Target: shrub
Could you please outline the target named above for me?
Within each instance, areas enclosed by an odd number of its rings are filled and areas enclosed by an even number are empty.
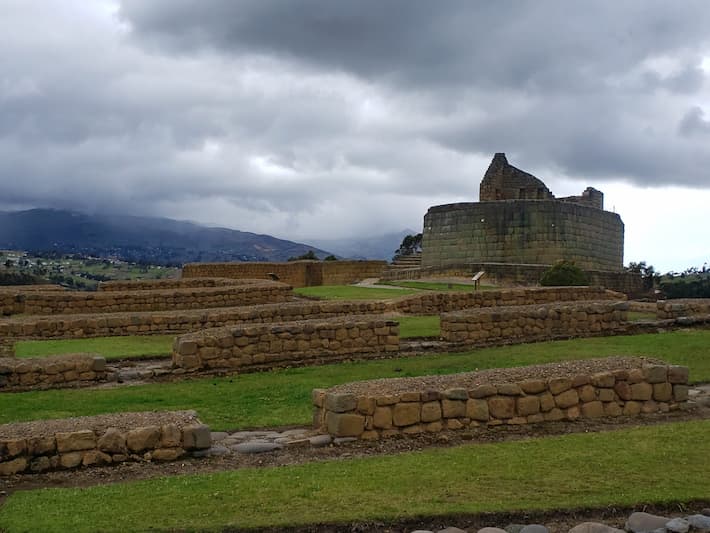
[[[562,260],[558,262],[544,273],[540,281],[541,285],[546,286],[583,286],[588,284],[588,278],[585,272],[575,265],[574,262]]]

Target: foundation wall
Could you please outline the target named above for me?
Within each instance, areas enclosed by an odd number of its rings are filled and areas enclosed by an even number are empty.
[[[192,278],[188,279],[172,279],[150,280],[122,281],[109,281],[99,283],[97,290],[105,292],[145,290],[155,290],[212,287],[243,285],[258,283],[262,280],[239,280],[224,278]]]
[[[110,425],[106,428],[105,417],[82,417],[76,420],[72,427],[62,428],[64,421],[45,421],[50,428],[56,426],[59,431],[48,431],[30,423],[15,425],[0,426],[0,431],[5,433],[0,439],[0,477],[26,472],[37,473],[54,470],[65,470],[96,466],[115,465],[132,461],[174,461],[194,451],[209,448],[211,444],[211,434],[208,426],[202,424],[190,414],[169,418],[178,420],[161,424],[161,413],[154,413],[147,417],[144,413],[126,413],[120,417],[122,423],[126,418],[135,417],[135,425],[123,423],[118,427]],[[22,430],[13,435],[14,426],[19,426]],[[147,422],[155,422],[149,425],[139,425]]]
[[[309,321],[274,324],[237,326],[204,330],[177,337],[173,349],[173,366],[190,371],[213,369],[267,368],[288,365],[306,364],[310,361],[335,361],[355,355],[379,354],[399,351],[399,327],[396,321],[366,317],[353,317],[345,319],[334,319],[326,321]]]
[[[0,358],[0,392],[21,391],[26,390],[69,387],[116,380],[112,372],[107,371],[106,360],[95,354],[70,354],[61,356],[38,358]]]
[[[668,319],[698,315],[710,315],[710,299],[697,298],[699,299],[685,299],[663,300],[657,302],[657,317],[660,319]]]
[[[621,368],[595,373],[556,374],[552,364],[546,377],[537,376],[517,381],[481,384],[470,388],[458,387],[422,390],[415,387],[406,391],[393,380],[380,380],[374,392],[352,393],[318,389],[313,391],[314,427],[335,437],[352,437],[371,440],[403,434],[434,433],[482,426],[523,425],[549,421],[558,421],[605,417],[629,416],[683,408],[688,398],[688,368],[655,364],[636,368]]]
[[[559,337],[574,337],[607,334],[625,330],[627,323],[628,302],[580,302],[473,309],[441,315],[441,337],[448,342],[468,344],[505,342],[528,342]]]

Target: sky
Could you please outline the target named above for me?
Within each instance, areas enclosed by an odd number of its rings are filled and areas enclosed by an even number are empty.
[[[662,1],[474,0],[354,0],[0,0],[0,210],[42,207],[170,217],[302,241],[383,234],[408,229],[421,231],[424,213],[432,205],[478,200],[478,186],[494,152],[505,152],[510,163],[541,178],[557,197],[578,194],[589,185],[605,192],[605,208],[619,213],[625,224],[625,261],[645,261],[664,272],[710,263],[710,4],[705,0]]]

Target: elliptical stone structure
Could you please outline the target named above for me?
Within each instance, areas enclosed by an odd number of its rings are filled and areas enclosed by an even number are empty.
[[[431,207],[424,218],[422,268],[442,269],[473,264],[504,264],[551,265],[560,260],[572,260],[582,269],[618,272],[623,269],[623,248],[624,226],[619,214],[603,211],[603,193],[589,186],[580,196],[556,198],[540,179],[509,164],[504,153],[496,153],[480,185],[480,202],[450,204]]]

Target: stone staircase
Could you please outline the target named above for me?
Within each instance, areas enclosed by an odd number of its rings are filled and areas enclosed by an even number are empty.
[[[382,276],[382,280],[416,279],[420,278],[421,270],[421,251],[410,255],[401,256],[388,265]]]

